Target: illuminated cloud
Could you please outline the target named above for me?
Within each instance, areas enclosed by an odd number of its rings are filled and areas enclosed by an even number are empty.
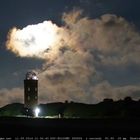
[[[60,32],[61,28],[54,24],[50,21],[43,21],[45,22],[34,25],[29,25],[26,27],[22,29],[13,28],[9,33],[8,38],[7,45],[7,49],[11,50],[19,56],[24,57],[39,57],[43,58],[48,49],[49,49],[54,46],[59,45],[60,41],[61,43],[62,35],[61,36],[59,32]]]
[[[93,57],[95,61],[104,64],[111,64],[115,65],[122,63],[122,64],[131,63],[140,63],[139,59],[140,57],[139,53],[140,49],[139,45],[140,43],[140,35],[131,24],[127,22],[124,18],[113,15],[107,14],[102,16],[98,19],[91,19],[82,16],[82,10],[74,10],[68,14],[66,13],[63,14],[63,21],[65,22],[65,26],[58,27],[58,26],[50,21],[45,21],[41,23],[34,25],[29,25],[22,29],[13,28],[9,33],[8,38],[7,45],[7,49],[12,51],[18,55],[22,57],[38,57],[44,59],[48,58],[51,59],[56,59],[60,54],[62,52],[69,50],[87,52],[92,53]]]

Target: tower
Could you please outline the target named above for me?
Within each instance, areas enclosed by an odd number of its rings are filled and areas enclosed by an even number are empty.
[[[38,80],[37,75],[33,72],[27,72],[26,77],[24,81],[24,107],[32,110],[38,105]]]

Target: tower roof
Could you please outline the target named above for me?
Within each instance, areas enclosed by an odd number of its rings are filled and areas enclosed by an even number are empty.
[[[38,80],[38,78],[35,72],[31,71],[30,71],[26,73],[26,80]]]

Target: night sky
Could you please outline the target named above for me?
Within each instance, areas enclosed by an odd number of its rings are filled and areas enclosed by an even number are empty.
[[[95,103],[100,101],[105,98],[121,99],[128,95],[136,99],[140,99],[140,48],[140,1],[138,0],[58,0],[26,0],[22,1],[16,0],[1,0],[0,3],[0,71],[0,106],[14,102],[23,102],[23,82],[26,72],[30,70],[34,70],[40,73],[40,90],[39,92],[40,102],[52,102],[70,100],[87,103]],[[106,52],[102,47],[99,49],[94,49],[87,44],[87,49],[84,45],[84,49],[75,49],[76,53],[73,51],[72,57],[76,57],[73,61],[69,55],[70,61],[65,62],[64,72],[60,64],[64,63],[63,59],[67,60],[67,56],[66,53],[56,57],[58,61],[54,60],[53,62],[36,57],[22,57],[18,56],[10,50],[6,49],[6,44],[8,32],[14,27],[21,29],[29,25],[37,24],[49,20],[51,21],[59,27],[64,27],[68,26],[62,19],[63,15],[72,12],[70,11],[83,10],[81,18],[87,17],[88,21],[100,19],[100,22],[106,22],[105,20],[109,17],[107,28],[97,25],[91,25],[91,29],[95,27],[103,30],[101,31],[101,35],[96,34],[97,41],[94,46],[112,44],[113,40],[120,40],[127,34],[130,41],[124,43],[117,53],[113,51]],[[103,37],[110,36],[112,28],[116,35],[111,41],[111,43],[101,44],[99,42],[107,39]],[[75,68],[76,63],[78,61],[81,65],[81,70],[87,64],[89,69],[81,72]],[[123,63],[119,63],[110,59],[120,59],[125,55],[129,55]],[[118,24],[119,17],[121,17],[126,21],[119,21],[122,23]],[[124,32],[119,39],[119,34],[124,27]],[[103,19],[100,18],[106,14],[110,14]],[[76,60],[79,54],[79,50],[83,53]],[[86,36],[87,32],[83,32],[82,36]],[[122,49],[124,46],[129,47],[129,49]],[[85,55],[83,55],[88,53],[90,54],[90,58]],[[91,33],[89,33],[90,36],[85,39],[87,40],[91,37]],[[115,29],[119,26],[120,32]],[[75,69],[67,69],[69,66]],[[48,69],[49,67],[49,72],[43,72]],[[110,15],[115,15],[115,18],[111,17]],[[128,28],[130,32],[126,33]],[[78,25],[82,27],[82,23]],[[126,29],[127,24],[130,24],[127,28]],[[115,55],[120,56],[114,58]],[[105,60],[101,60],[104,56]],[[45,76],[45,80],[41,77]],[[70,44],[68,49],[71,48]],[[92,60],[96,58],[96,61]],[[94,66],[94,72],[92,71]],[[75,75],[79,75],[76,78]]]

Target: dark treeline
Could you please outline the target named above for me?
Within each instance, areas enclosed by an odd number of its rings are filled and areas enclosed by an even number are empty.
[[[139,118],[140,116],[140,101],[135,101],[130,98],[132,97],[127,97],[123,100],[114,101],[111,99],[105,99],[101,102],[97,104],[87,104],[71,102],[66,101],[65,103],[61,103],[61,102],[56,103],[40,104],[39,106],[41,110],[40,114],[38,114],[42,117],[50,116],[54,116],[57,117],[58,116],[66,118],[131,118],[135,117]],[[13,103],[0,108],[0,116],[19,116],[24,114],[23,111],[24,105],[19,103]]]

